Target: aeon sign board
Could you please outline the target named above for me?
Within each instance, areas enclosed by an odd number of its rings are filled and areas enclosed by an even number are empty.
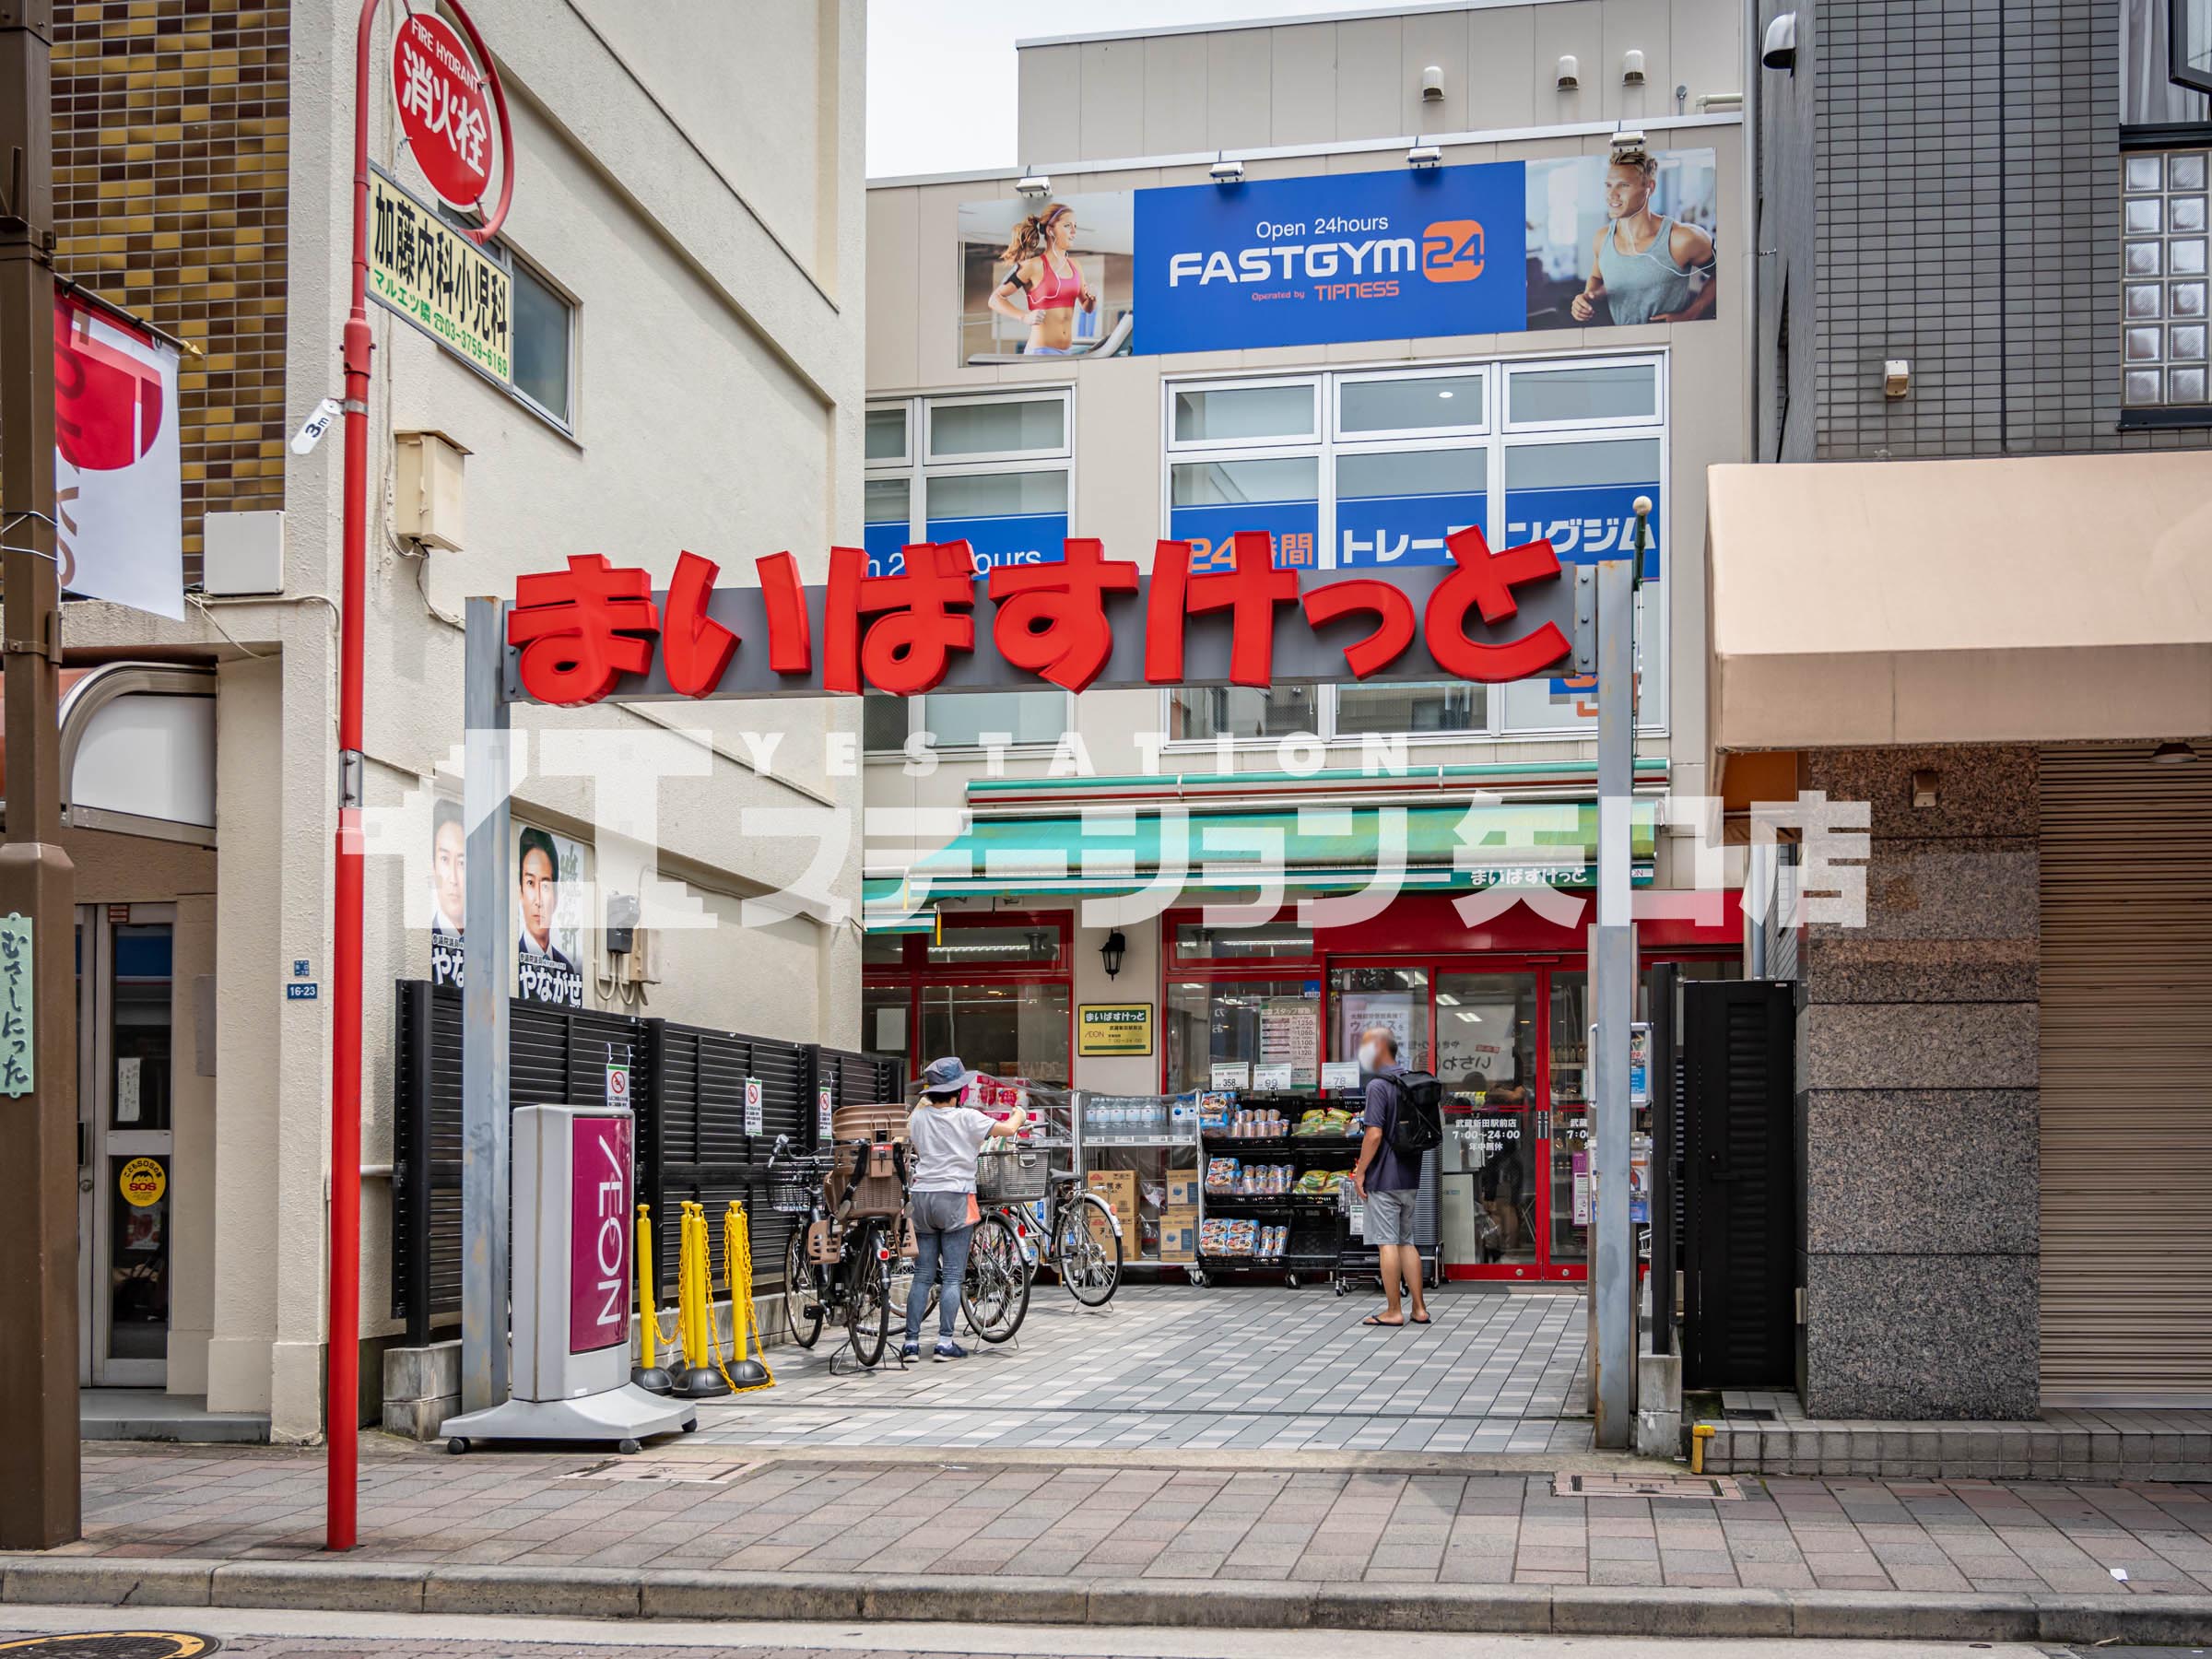
[[[571,1209],[570,1243],[569,1347],[571,1353],[589,1353],[629,1342],[631,1280],[631,1117],[625,1115],[576,1116],[571,1119]]]

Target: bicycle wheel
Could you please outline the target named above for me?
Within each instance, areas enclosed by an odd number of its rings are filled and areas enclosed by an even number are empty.
[[[796,1222],[788,1241],[784,1259],[784,1312],[793,1340],[804,1348],[813,1349],[819,1337],[824,1322],[821,1293],[812,1263],[808,1260],[806,1246],[806,1223]]]
[[[886,1256],[885,1230],[880,1222],[870,1222],[861,1228],[853,1246],[856,1255],[852,1267],[852,1286],[846,1312],[849,1338],[855,1359],[865,1368],[873,1369],[881,1359],[888,1334],[890,1264]]]
[[[1018,1238],[1012,1225],[1000,1214],[985,1214],[971,1235],[964,1288],[965,1308],[971,1326],[982,1340],[994,1344],[1006,1342],[1018,1332],[1027,1313],[1030,1284]]]
[[[1081,1304],[1097,1308],[1110,1301],[1118,1288],[1124,1259],[1124,1244],[1115,1228],[1112,1209],[1096,1194],[1086,1193],[1061,1210],[1056,1224],[1052,1255],[1064,1283]]]

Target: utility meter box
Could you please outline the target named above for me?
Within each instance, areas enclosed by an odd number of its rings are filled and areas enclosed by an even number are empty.
[[[458,550],[465,542],[465,457],[471,452],[440,431],[414,431],[394,435],[395,465],[394,512],[394,534],[426,547],[448,551]]]

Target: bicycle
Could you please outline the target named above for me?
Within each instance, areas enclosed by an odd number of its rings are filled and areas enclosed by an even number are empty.
[[[831,1314],[841,1320],[854,1360],[866,1370],[879,1365],[888,1337],[893,1256],[900,1241],[891,1218],[875,1214],[853,1216],[854,1195],[860,1191],[871,1144],[863,1140],[827,1154],[789,1154],[787,1136],[780,1135],[769,1160],[771,1209],[798,1218],[785,1245],[783,1312],[794,1342],[812,1351]],[[853,1179],[834,1206],[829,1199],[830,1179],[849,1154],[853,1161]],[[835,1256],[824,1261],[820,1253],[833,1245]]]
[[[972,1334],[986,1344],[1000,1345],[1017,1334],[1028,1312],[1030,1288],[1030,1266],[1015,1223],[999,1208],[983,1208],[972,1233],[962,1288],[962,1317]],[[924,1318],[935,1313],[939,1303],[940,1287],[932,1285]]]

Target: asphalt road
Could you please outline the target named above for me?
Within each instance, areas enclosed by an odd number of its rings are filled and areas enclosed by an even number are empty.
[[[0,1608],[0,1644],[41,1635],[115,1631],[176,1631],[219,1639],[222,1653],[248,1659],[1340,1659],[1348,1641],[1344,1631],[1251,1631],[949,1625],[641,1624],[445,1616],[145,1608],[109,1610],[11,1606]],[[1688,1640],[1398,1635],[1388,1638],[1392,1659],[1540,1659],[1571,1654],[1575,1659],[2061,1659],[2072,1651],[2041,1644]],[[2193,1649],[2157,1650],[2184,1659]],[[41,1651],[64,1655],[69,1643]],[[2101,1649],[2102,1659],[2124,1650]]]

